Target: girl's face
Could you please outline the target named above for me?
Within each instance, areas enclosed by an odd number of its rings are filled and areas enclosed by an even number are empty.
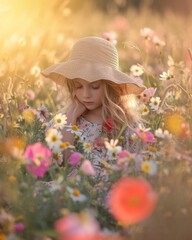
[[[89,110],[94,110],[100,108],[102,105],[102,101],[104,97],[104,84],[101,80],[90,83],[82,79],[76,79],[74,80],[75,90],[75,95],[80,102]]]

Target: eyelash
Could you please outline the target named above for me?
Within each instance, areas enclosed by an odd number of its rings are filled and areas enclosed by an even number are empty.
[[[99,89],[100,86],[95,86],[97,87],[92,86],[92,89]],[[83,87],[81,86],[76,86],[76,89],[81,89]]]

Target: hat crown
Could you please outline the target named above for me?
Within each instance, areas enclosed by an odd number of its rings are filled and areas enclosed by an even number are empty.
[[[71,53],[69,57],[69,60],[81,60],[90,62],[94,62],[106,65],[115,69],[119,69],[119,59],[117,50],[114,45],[110,42],[104,39],[96,37],[85,37],[76,42],[71,51]]]

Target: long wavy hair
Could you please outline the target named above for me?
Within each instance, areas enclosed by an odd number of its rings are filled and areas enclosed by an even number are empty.
[[[126,93],[127,87],[126,85],[123,86],[119,85],[107,80],[100,80],[103,81],[104,87],[104,97],[102,101],[102,115],[103,121],[104,121],[109,118],[113,120],[115,124],[115,128],[111,134],[112,137],[117,137],[121,130],[126,126],[127,126],[133,129],[140,123],[142,122],[142,120],[138,110],[138,104],[136,96],[132,94],[128,94]],[[67,79],[66,84],[70,95],[71,101],[74,101],[75,91],[76,90],[74,82],[76,80]],[[74,113],[75,111],[77,109],[74,109]]]

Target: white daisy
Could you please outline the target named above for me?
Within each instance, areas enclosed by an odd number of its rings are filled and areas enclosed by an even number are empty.
[[[132,65],[130,68],[131,73],[135,76],[137,77],[141,76],[144,72],[142,68],[140,66],[136,65]]]
[[[50,148],[58,148],[59,144],[61,143],[62,135],[57,129],[48,129],[48,131],[46,133],[46,137],[45,139],[47,143]]]
[[[91,144],[86,142],[83,142],[83,148],[86,153],[90,153],[91,151]]]
[[[62,128],[66,125],[64,124],[67,124],[67,118],[65,114],[62,114],[61,113],[57,114],[53,119],[54,125],[55,128],[60,129],[64,129]]]
[[[173,78],[173,75],[170,71],[169,69],[167,72],[162,72],[164,73],[160,74],[160,78],[159,79],[163,81],[169,80]]]
[[[119,139],[111,139],[110,142],[105,141],[104,144],[105,142],[105,147],[107,148],[108,152],[109,153],[113,154],[117,154],[121,152],[122,151],[122,147],[121,146],[117,146],[118,140]]]
[[[150,106],[153,111],[157,111],[159,107],[161,101],[160,97],[152,97],[150,100],[149,106]]]
[[[66,131],[68,131],[72,133],[73,134],[78,135],[76,136],[81,136],[82,134],[81,130],[79,129],[77,125],[73,125],[69,127]]]
[[[87,200],[87,197],[85,195],[81,194],[79,190],[76,188],[71,188],[67,186],[66,188],[70,195],[71,199],[75,202],[80,201],[78,202],[83,202]]]
[[[149,109],[145,104],[141,104],[139,108],[141,113],[141,115],[147,115],[149,113]]]
[[[155,33],[152,29],[148,28],[144,28],[140,30],[140,35],[143,37],[147,39],[151,39],[154,35]]]
[[[155,130],[155,136],[159,137],[157,138],[163,138],[161,139],[167,138],[168,139],[172,138],[172,134],[170,134],[168,130],[164,130],[164,132],[161,128],[157,128],[159,129]]]

